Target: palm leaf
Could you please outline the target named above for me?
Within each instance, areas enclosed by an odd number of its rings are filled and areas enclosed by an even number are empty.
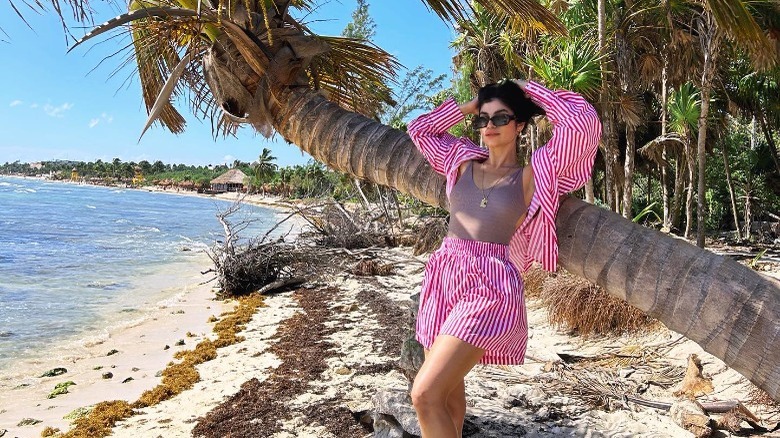
[[[192,52],[188,52],[181,60],[171,73],[171,74],[166,81],[154,103],[142,132],[139,137],[139,141],[154,121],[159,117],[163,110],[165,104],[169,104],[171,96],[177,83],[184,73],[185,68],[192,58]]]
[[[695,131],[698,126],[698,120],[701,109],[700,94],[690,82],[680,87],[678,90],[673,91],[668,103],[669,107],[670,122],[669,124],[670,128],[679,133]]]
[[[744,47],[748,50],[755,65],[760,68],[767,68],[778,64],[778,53],[774,46],[759,26],[753,16],[748,10],[745,3],[741,0],[707,0],[707,5],[719,26],[739,45]]]
[[[120,15],[100,25],[80,39],[72,46],[67,50],[70,52],[85,41],[128,23],[141,19],[156,17],[193,17],[199,14],[194,10],[176,7],[162,6],[143,8]]]
[[[686,146],[683,138],[677,133],[673,132],[663,136],[659,136],[648,142],[637,150],[642,156],[656,163],[661,166],[668,166],[668,162],[663,157],[663,151],[665,147],[667,151],[669,151],[678,156],[682,155],[683,148]]]
[[[197,20],[193,17],[190,21],[170,20],[158,20],[151,18],[145,18],[133,21],[131,25],[135,58],[143,96],[146,105],[147,111],[151,112],[173,70],[180,64],[181,60],[178,54],[185,46],[189,46],[189,51],[195,51],[201,53],[205,48],[201,39],[186,38],[187,35],[197,35],[201,27]],[[181,115],[171,104],[169,100],[165,100],[156,119],[175,133],[183,132],[185,121]],[[170,97],[177,97],[180,92],[175,87]],[[188,78],[192,76],[192,72],[187,72],[183,77]]]
[[[316,56],[308,70],[310,78],[315,87],[326,92],[329,99],[348,109],[365,114],[372,115],[378,111],[381,103],[393,103],[391,90],[386,84],[394,82],[396,70],[400,65],[392,55],[377,47],[352,38],[336,37],[319,37],[332,49],[327,54]]]
[[[532,0],[475,0],[471,2],[463,0],[422,0],[426,5],[443,20],[453,24],[467,19],[467,12],[474,13],[474,5],[477,4],[494,13],[508,16],[527,26],[533,27],[545,32],[564,35],[568,32],[559,19],[536,1]]]

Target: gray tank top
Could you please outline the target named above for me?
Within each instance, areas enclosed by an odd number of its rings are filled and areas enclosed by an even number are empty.
[[[522,182],[522,168],[513,172],[502,178],[490,192],[486,207],[482,208],[480,204],[483,198],[483,191],[475,184],[473,174],[473,162],[471,160],[451,191],[449,198],[450,204],[449,236],[464,239],[505,244],[509,244],[520,218],[527,210],[524,200]],[[485,195],[490,190],[485,187]]]

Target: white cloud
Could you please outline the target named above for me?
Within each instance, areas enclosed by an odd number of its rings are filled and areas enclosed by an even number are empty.
[[[44,105],[43,109],[49,116],[56,117],[64,117],[64,112],[69,110],[73,108],[74,104],[68,103],[63,103],[62,105],[55,107],[49,104]]]
[[[30,105],[30,108],[34,109],[38,107],[38,104],[36,103],[34,103]]]
[[[10,107],[14,107],[19,105],[23,103],[21,100],[15,100],[10,103]]]
[[[113,120],[113,116],[109,115],[105,113],[100,113],[102,114],[98,117],[91,119],[89,123],[89,128],[92,128],[96,126],[101,122],[108,123],[110,124]]]
[[[225,157],[224,155],[223,161],[225,164],[229,166],[232,165],[235,160],[235,157],[231,155],[226,155]]]

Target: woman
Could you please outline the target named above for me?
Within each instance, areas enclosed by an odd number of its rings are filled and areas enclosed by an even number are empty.
[[[536,260],[547,271],[555,271],[557,263],[557,242],[554,228],[559,196],[580,188],[590,177],[602,128],[594,108],[578,94],[566,91],[551,91],[533,81],[513,80],[483,87],[476,98],[459,106],[451,98],[430,113],[421,116],[409,124],[408,134],[435,170],[446,176],[446,190],[450,203],[449,231],[440,248],[429,257],[423,282],[416,331],[418,339],[425,349],[425,361],[414,381],[412,397],[424,438],[457,437],[461,435],[466,409],[464,378],[476,364],[523,364],[526,349],[527,327],[521,275]],[[517,139],[532,116],[543,113],[554,124],[552,140],[532,154],[531,164],[521,168],[517,156]],[[487,150],[480,148],[468,139],[454,137],[446,131],[470,113],[475,116],[472,123]]]

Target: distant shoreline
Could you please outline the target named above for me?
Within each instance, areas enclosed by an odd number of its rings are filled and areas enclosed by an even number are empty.
[[[199,197],[209,199],[218,199],[230,202],[234,202],[243,196],[242,202],[253,205],[278,209],[286,212],[294,209],[295,202],[278,196],[258,194],[247,194],[240,192],[225,192],[216,194],[202,193],[193,190],[174,188],[168,189],[162,186],[156,185],[134,187],[117,184],[113,185],[93,184],[85,182],[75,182],[68,180],[56,180],[38,176],[17,175],[9,174],[0,174],[0,178],[9,178],[30,179],[42,181],[72,185],[99,187],[127,190],[133,190],[176,195]]]

